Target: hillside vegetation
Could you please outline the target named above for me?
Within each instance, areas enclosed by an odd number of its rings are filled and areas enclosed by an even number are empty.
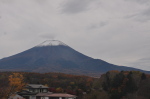
[[[109,71],[101,76],[100,78],[93,82],[92,87],[92,88],[95,89],[90,92],[92,93],[85,95],[88,96],[83,99],[150,99],[150,75],[137,71],[120,71],[122,72],[116,71]]]
[[[21,90],[23,89],[23,85],[30,83],[31,84],[42,84],[50,87],[48,91],[59,93],[67,93],[75,95],[79,96],[78,97],[78,99],[149,99],[150,97],[150,75],[137,71],[120,71],[122,72],[116,71],[110,71],[100,76],[102,77],[98,78],[95,78],[81,75],[81,76],[59,73],[43,73],[23,72],[0,72],[0,97],[4,97],[4,99],[8,99],[5,97],[8,97],[10,93],[15,93],[13,92]]]

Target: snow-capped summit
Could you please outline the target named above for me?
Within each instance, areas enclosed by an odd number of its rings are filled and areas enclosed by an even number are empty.
[[[37,47],[41,46],[39,47],[44,46],[56,46],[60,45],[67,46],[66,44],[58,40],[47,40],[38,45],[37,46]]]

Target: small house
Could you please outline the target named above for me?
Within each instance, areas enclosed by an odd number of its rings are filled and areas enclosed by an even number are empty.
[[[36,95],[39,93],[48,93],[48,89],[49,87],[39,84],[29,84],[25,86],[25,90],[23,90],[17,93],[19,95],[20,95],[26,99],[36,99]]]
[[[14,95],[10,96],[10,98],[8,99],[76,99],[76,96],[74,95],[69,94],[65,93],[53,93],[48,91],[48,89],[49,87],[39,84],[27,84],[29,85],[25,86],[25,89],[19,92],[18,92]]]

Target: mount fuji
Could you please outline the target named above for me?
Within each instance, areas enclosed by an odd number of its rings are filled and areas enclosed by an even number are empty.
[[[25,51],[9,57],[1,59],[0,62],[0,71],[18,71],[37,72],[45,73],[48,72],[56,72],[72,74],[84,75],[97,76],[108,71],[113,70],[120,70],[118,71],[125,70],[131,70],[140,71],[144,72],[149,73],[149,71],[145,71],[138,69],[129,67],[121,66],[114,65],[104,61],[100,59],[94,59],[79,52],[73,49],[64,43],[60,41],[56,40],[48,40],[32,48]]]

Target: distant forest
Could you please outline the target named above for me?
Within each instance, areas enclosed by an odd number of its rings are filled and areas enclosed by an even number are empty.
[[[97,78],[80,75],[74,75],[59,73],[43,73],[23,72],[0,72],[0,95],[1,99],[7,99],[7,98],[10,94],[24,89],[25,84],[42,84],[48,86],[50,92],[59,93],[67,93],[75,95],[79,96],[78,97],[78,99],[150,99],[150,75],[137,71],[110,71]]]

